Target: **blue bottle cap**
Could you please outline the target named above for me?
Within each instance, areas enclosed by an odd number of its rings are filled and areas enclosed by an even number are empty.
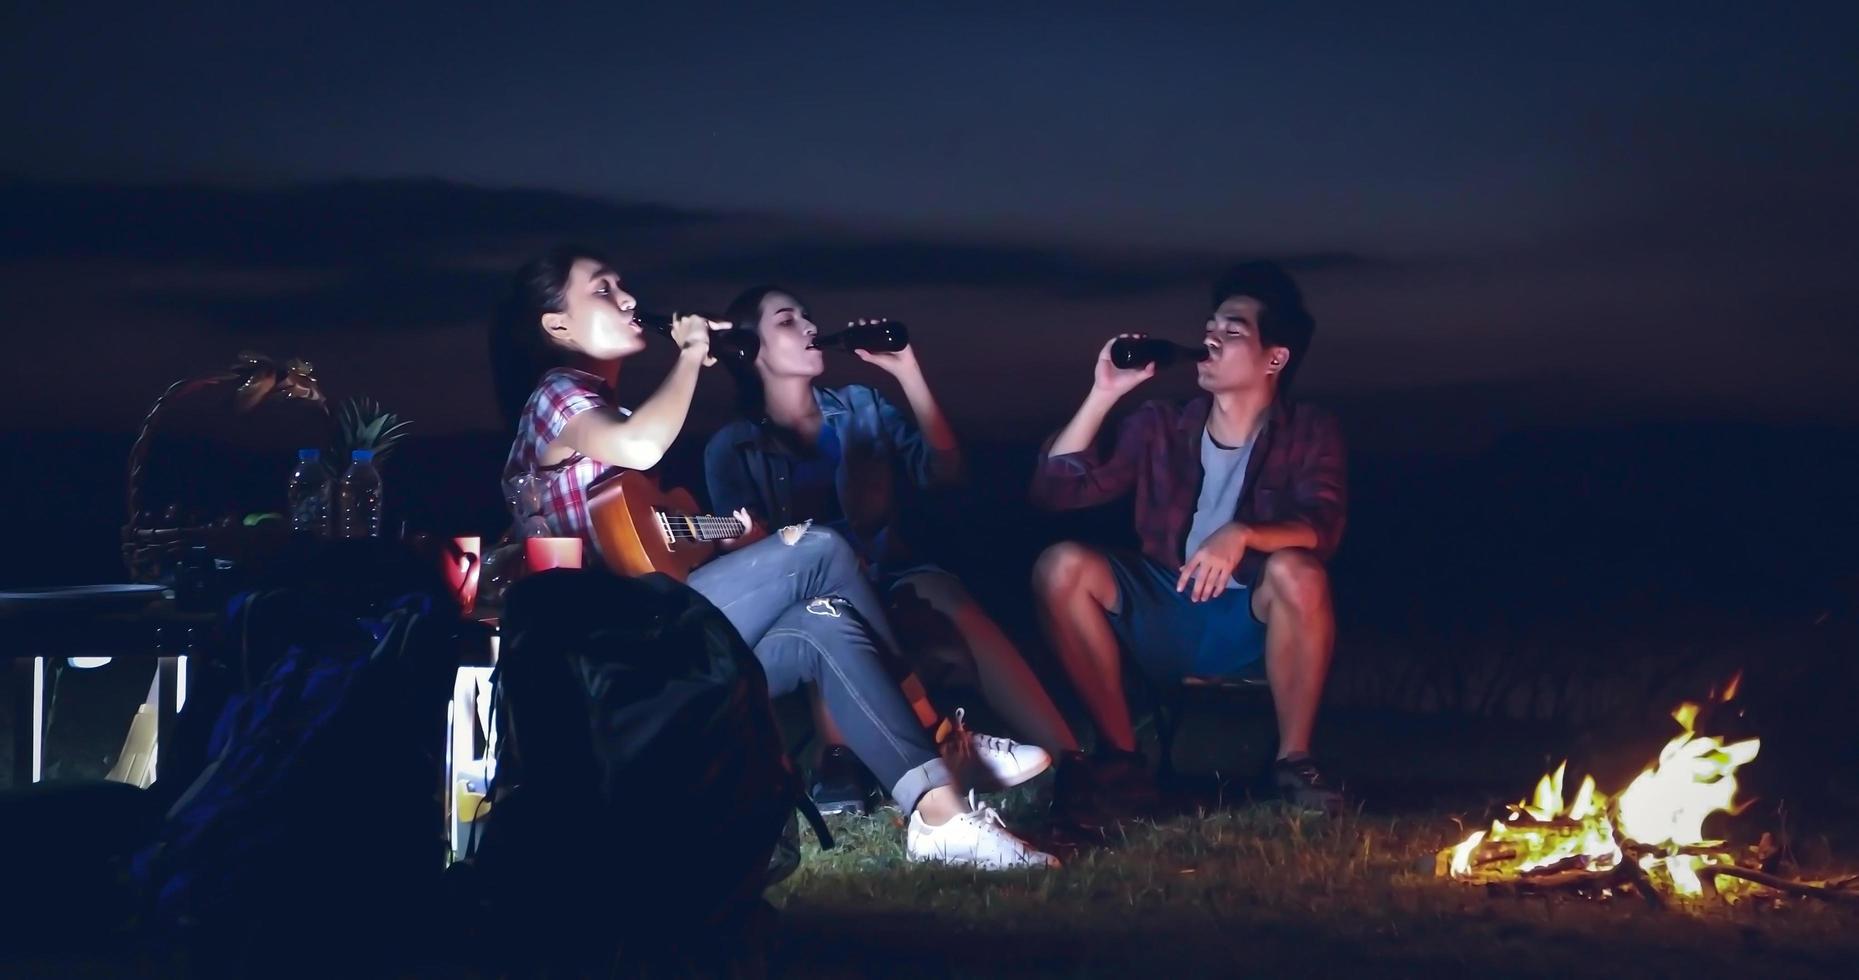
[[[320,451],[316,449],[301,449],[298,453],[298,459],[301,461],[315,461],[320,459]]]
[[[367,462],[372,460],[374,456],[374,450],[359,449],[352,451],[351,456],[353,462]]]

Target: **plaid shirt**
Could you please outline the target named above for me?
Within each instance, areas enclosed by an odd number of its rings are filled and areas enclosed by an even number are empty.
[[[570,419],[585,411],[612,404],[611,392],[599,376],[568,368],[556,368],[546,372],[524,408],[502,477],[507,492],[512,478],[527,473],[535,474],[541,513],[553,535],[587,538],[590,532],[587,488],[614,467],[578,453],[555,465],[544,467],[540,462],[545,450],[560,434]],[[519,523],[531,515],[522,512],[512,514]]]
[[[1203,474],[1200,459],[1200,441],[1211,406],[1211,396],[1203,394],[1181,404],[1147,401],[1122,423],[1110,459],[1101,461],[1094,449],[1042,459],[1032,480],[1031,495],[1034,504],[1054,511],[1106,504],[1135,489],[1135,523],[1144,555],[1171,569],[1185,563],[1185,539],[1196,509]],[[1334,554],[1344,530],[1346,505],[1345,458],[1342,436],[1334,418],[1312,407],[1281,403],[1271,407],[1251,455],[1234,519],[1246,525],[1301,521],[1314,529],[1318,538],[1315,553],[1326,561]],[[1255,583],[1266,556],[1249,550],[1234,574],[1241,583]]]

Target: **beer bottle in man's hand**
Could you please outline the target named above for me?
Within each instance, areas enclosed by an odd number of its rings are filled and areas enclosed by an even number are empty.
[[[1186,347],[1164,339],[1143,337],[1125,337],[1117,339],[1112,345],[1110,355],[1112,362],[1117,368],[1125,370],[1139,369],[1153,363],[1159,367],[1167,367],[1178,361],[1191,363],[1206,360],[1210,353],[1204,345]]]
[[[871,352],[897,352],[903,350],[909,343],[908,331],[904,323],[886,319],[862,323],[856,323],[837,333],[815,337],[810,346],[814,349],[864,350]]]

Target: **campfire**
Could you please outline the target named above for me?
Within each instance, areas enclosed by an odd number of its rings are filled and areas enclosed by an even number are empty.
[[[1565,793],[1566,762],[1540,779],[1531,798],[1510,806],[1508,815],[1438,854],[1437,874],[1482,885],[1501,885],[1534,891],[1566,889],[1604,896],[1631,891],[1656,904],[1665,895],[1690,897],[1762,886],[1788,892],[1830,897],[1828,888],[1775,878],[1761,869],[1776,853],[1768,835],[1740,861],[1724,841],[1707,838],[1704,825],[1714,813],[1738,814],[1748,803],[1738,799],[1737,771],[1758,756],[1760,739],[1727,742],[1699,729],[1732,713],[1740,674],[1720,694],[1714,689],[1703,704],[1686,702],[1671,713],[1681,730],[1625,789],[1611,796],[1598,789],[1593,776],[1584,777],[1571,799]]]

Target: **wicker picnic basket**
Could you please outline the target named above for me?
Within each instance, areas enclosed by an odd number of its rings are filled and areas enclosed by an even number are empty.
[[[204,546],[212,556],[242,561],[281,549],[288,540],[288,523],[283,519],[289,476],[299,449],[331,446],[334,423],[310,364],[301,360],[280,361],[245,351],[227,368],[174,382],[156,401],[145,418],[128,458],[127,522],[122,531],[123,560],[133,581],[154,582],[169,578],[177,562],[192,549]]]

